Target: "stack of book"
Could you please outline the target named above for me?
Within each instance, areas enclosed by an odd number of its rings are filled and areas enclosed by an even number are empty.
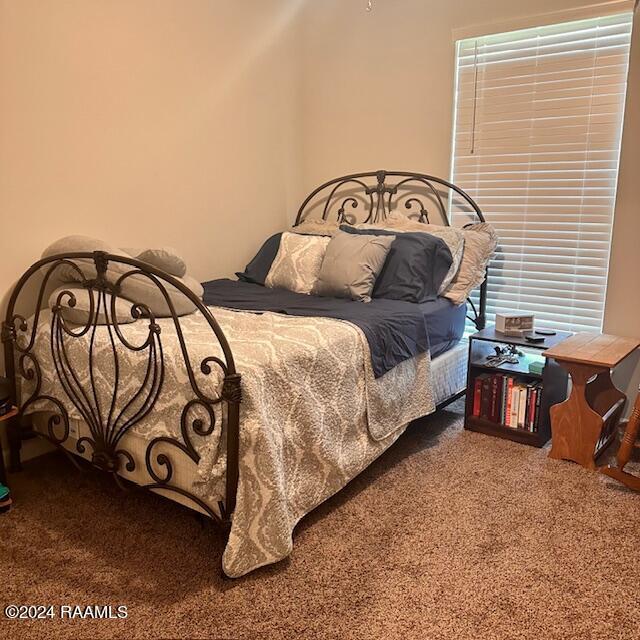
[[[476,377],[474,383],[473,406],[473,416],[477,417],[511,428],[534,432],[538,431],[542,385],[540,381],[528,382],[508,374],[495,374],[485,373]]]

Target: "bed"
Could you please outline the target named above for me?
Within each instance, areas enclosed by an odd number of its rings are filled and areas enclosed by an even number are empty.
[[[233,578],[286,557],[292,550],[292,532],[298,520],[344,486],[392,444],[411,421],[440,409],[463,394],[466,380],[466,348],[460,341],[467,316],[479,329],[484,326],[486,278],[479,289],[479,305],[455,305],[443,298],[417,305],[391,305],[375,300],[370,304],[323,301],[323,309],[313,297],[272,291],[247,283],[224,280],[205,282],[204,301],[168,273],[138,260],[99,251],[54,255],[37,262],[21,277],[11,295],[3,328],[6,373],[13,382],[13,399],[21,412],[10,428],[10,460],[13,471],[20,467],[20,442],[24,437],[41,436],[63,450],[76,465],[86,462],[112,475],[117,483],[160,493],[209,517],[229,531],[222,571]],[[432,208],[446,225],[454,205],[483,222],[478,204],[454,184],[422,173],[377,171],[335,178],[315,189],[301,205],[295,225],[314,215],[321,219],[380,221],[397,210],[428,224]],[[66,323],[60,309],[74,305],[73,293],[61,291],[52,310],[43,305],[48,282],[59,268],[73,268],[81,260],[91,260],[96,277],[81,280],[91,299],[91,320],[80,326]],[[115,304],[124,282],[132,276],[147,279],[166,299],[170,317],[156,318],[142,302],[130,301],[133,323],[120,324]],[[21,294],[38,278],[39,291],[31,313],[15,312]],[[169,286],[190,300],[196,312],[179,316],[166,292]],[[394,361],[396,344],[410,349],[426,340],[428,344]],[[117,281],[107,277],[109,263],[124,268]]]

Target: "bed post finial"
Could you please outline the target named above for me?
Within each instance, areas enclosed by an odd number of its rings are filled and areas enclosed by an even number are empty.
[[[98,281],[104,281],[105,279],[109,261],[107,252],[101,251],[94,251],[93,254],[93,258],[96,268]]]

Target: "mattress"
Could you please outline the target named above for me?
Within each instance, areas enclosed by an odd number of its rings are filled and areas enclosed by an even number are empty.
[[[437,406],[464,390],[467,382],[468,344],[466,340],[464,340],[451,347],[446,351],[432,360],[432,376],[433,394]]]

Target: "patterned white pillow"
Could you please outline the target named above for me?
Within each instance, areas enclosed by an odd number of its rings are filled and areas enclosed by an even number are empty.
[[[284,232],[281,237],[279,249],[265,280],[265,286],[272,288],[282,288],[299,293],[310,294],[317,280],[330,237],[309,235],[302,235],[288,232]]]

